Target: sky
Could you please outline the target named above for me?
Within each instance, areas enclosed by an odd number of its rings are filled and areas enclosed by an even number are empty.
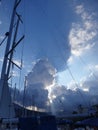
[[[98,19],[98,0],[91,0],[87,1],[83,0],[39,0],[22,0],[18,8],[17,7],[17,12],[22,15],[23,24],[20,24],[20,27],[18,35],[17,40],[23,35],[25,34],[25,38],[16,49],[13,60],[19,65],[22,58],[23,62],[23,67],[21,71],[15,67],[13,71],[13,77],[11,81],[13,83],[12,87],[17,81],[17,88],[22,90],[24,86],[24,78],[26,75],[27,81],[27,88],[28,94],[32,89],[32,93],[36,91],[39,95],[35,102],[40,101],[41,93],[45,93],[46,97],[42,98],[46,100],[41,102],[47,103],[47,97],[50,98],[51,104],[55,103],[53,109],[58,106],[58,108],[61,107],[60,102],[58,104],[58,98],[63,100],[63,104],[71,108],[71,101],[74,104],[78,104],[80,101],[78,97],[82,95],[81,103],[83,103],[83,98],[87,99],[88,104],[90,103],[90,99],[92,98],[91,105],[97,102],[98,78],[98,59],[97,61],[98,45],[97,43],[98,39],[98,27],[97,23]],[[14,1],[12,0],[4,1],[6,0],[0,0],[0,42],[3,40],[5,32],[8,32],[9,26],[11,16],[12,8]],[[6,40],[0,47],[0,70],[1,70],[4,52],[5,44],[6,46]],[[37,106],[41,106],[41,103],[37,103]],[[66,106],[66,112],[68,109]],[[48,88],[48,93],[46,92]]]

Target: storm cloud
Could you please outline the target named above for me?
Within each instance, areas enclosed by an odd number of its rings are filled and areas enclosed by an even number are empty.
[[[49,62],[48,60],[43,59],[41,60],[37,60],[37,61],[33,67],[32,71],[28,73],[28,74],[26,77],[26,83],[27,81],[25,92],[26,90],[25,97],[25,106],[34,106],[48,110],[51,108],[51,112],[52,112],[57,115],[62,114],[62,115],[64,114],[73,113],[73,111],[77,110],[80,104],[81,105],[84,107],[90,107],[93,105],[98,103],[97,98],[98,100],[98,83],[97,78],[98,80],[98,75],[97,64],[94,68],[93,75],[90,74],[90,75],[83,80],[78,84],[77,89],[74,83],[72,88],[74,88],[76,89],[71,89],[71,87],[69,86],[63,85],[58,85],[56,79],[57,81],[56,75],[56,71]],[[23,92],[22,90],[20,98],[22,103],[23,96]],[[19,100],[19,95],[18,98]],[[96,74],[96,78],[95,76]]]

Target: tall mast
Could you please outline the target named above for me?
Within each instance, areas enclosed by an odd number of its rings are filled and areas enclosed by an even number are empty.
[[[18,31],[19,19],[21,22],[20,16],[16,13],[16,9],[19,4],[22,1],[20,0],[15,0],[14,5],[13,11],[12,14],[11,21],[9,29],[9,33],[7,41],[7,45],[6,46],[4,58],[3,63],[1,74],[0,85],[0,117],[4,118],[8,118],[13,117],[15,116],[14,107],[11,100],[11,95],[9,91],[8,80],[10,70],[11,62],[13,63],[12,60],[13,55],[13,51],[15,48],[20,42],[24,37],[24,35],[21,39],[20,37],[20,40],[16,43],[15,39],[16,41],[17,31]],[[15,20],[15,18],[16,14],[18,18],[17,23],[15,28],[15,32],[13,36],[13,29],[15,22],[14,24]],[[12,39],[13,37],[13,41]]]
[[[18,0],[15,0],[13,11],[12,15],[11,20],[9,31],[9,35],[7,41],[7,45],[6,46],[4,58],[3,63],[1,74],[1,78],[0,91],[0,99],[1,101],[2,91],[4,82],[6,73],[7,66],[8,56],[7,54],[9,51],[11,43],[11,40],[13,28],[14,20],[16,12],[16,9],[17,5],[16,7],[17,3]]]

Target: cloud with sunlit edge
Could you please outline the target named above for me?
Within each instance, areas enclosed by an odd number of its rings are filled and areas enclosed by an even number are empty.
[[[37,60],[33,66],[33,68],[31,72],[30,71],[26,77],[27,84],[26,91],[26,95],[27,101],[29,98],[30,102],[27,102],[26,105],[27,106],[33,105],[31,103],[32,99],[33,100],[36,107],[43,108],[45,108],[49,106],[49,90],[52,86],[54,83],[56,70],[53,67],[49,62],[47,59],[39,59],[41,60]]]

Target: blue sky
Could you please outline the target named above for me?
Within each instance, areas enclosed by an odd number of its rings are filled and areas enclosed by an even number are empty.
[[[23,52],[23,68],[21,73],[22,77],[22,86],[23,84],[24,76],[28,74],[39,59],[48,59],[49,62],[56,71],[56,83],[60,85],[64,85],[71,89],[76,88],[72,85],[74,81],[72,77],[73,76],[77,84],[82,84],[86,81],[91,77],[93,78],[93,72],[97,78],[98,66],[98,59],[97,55],[98,51],[98,22],[97,24],[98,18],[98,0],[91,0],[87,1],[83,0],[41,0],[22,0],[20,6],[17,10],[21,14],[24,23],[20,25],[19,36],[18,38],[24,34],[25,34],[25,38],[21,44],[17,47],[14,60],[18,63],[20,62],[22,48],[24,48]],[[2,41],[5,32],[8,31],[11,14],[13,2],[13,0],[9,0],[6,2],[5,0],[1,0],[0,9],[0,41]],[[6,43],[0,46],[0,68],[1,70],[4,48]],[[19,75],[19,70],[15,68],[14,74],[17,78]],[[70,71],[72,74],[71,76]],[[24,47],[23,46],[24,43]]]

